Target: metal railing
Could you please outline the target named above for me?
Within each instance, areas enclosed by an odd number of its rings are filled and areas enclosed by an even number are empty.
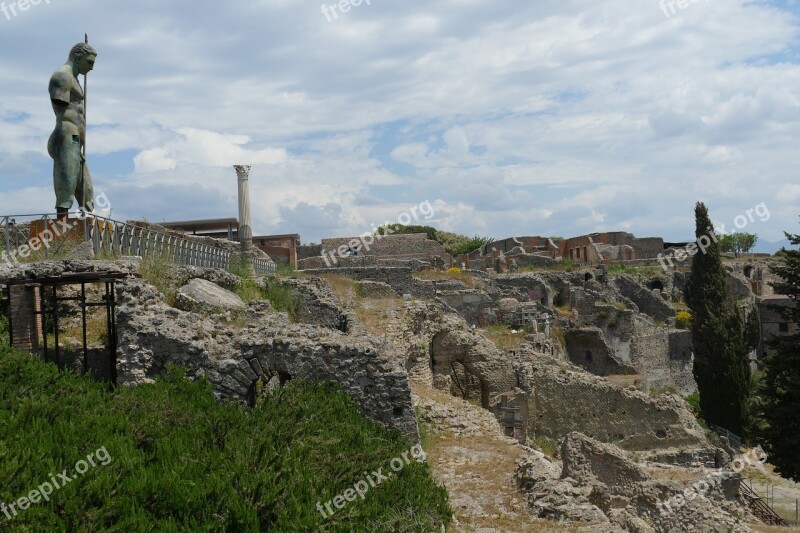
[[[173,263],[191,266],[228,269],[235,255],[228,249],[189,238],[183,234],[162,228],[134,222],[122,222],[100,216],[76,212],[60,219],[54,214],[11,215],[0,217],[0,229],[4,233],[2,242],[5,248],[1,259],[10,264],[20,259],[33,261],[61,258],[77,245],[90,241],[95,256],[122,256],[163,257]],[[278,268],[274,262],[256,257],[253,261],[254,269],[258,275],[274,274]]]
[[[716,433],[721,437],[725,437],[731,445],[736,450],[740,449],[742,445],[742,439],[728,430],[724,428],[714,425],[709,424],[709,428]]]
[[[776,513],[772,507],[754,492],[751,486],[747,485],[744,479],[740,484],[741,493],[754,515],[765,524],[786,527],[789,525],[786,520]]]

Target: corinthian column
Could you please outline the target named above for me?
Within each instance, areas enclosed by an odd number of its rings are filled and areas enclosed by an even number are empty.
[[[249,174],[252,167],[248,165],[235,165],[238,181],[239,228],[238,233],[241,246],[241,259],[251,277],[255,277],[255,272],[253,268],[252,237],[251,217],[250,210],[249,179]]]

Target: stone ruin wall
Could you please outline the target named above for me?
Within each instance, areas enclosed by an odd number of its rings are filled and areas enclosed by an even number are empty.
[[[409,267],[345,267],[332,269],[312,269],[304,270],[304,274],[313,275],[332,274],[350,277],[356,280],[365,280],[385,283],[392,287],[400,297],[409,293],[416,297],[433,299],[435,295],[434,281],[415,279],[412,274],[413,269]]]
[[[541,358],[537,361],[524,363],[519,367],[529,398],[528,436],[532,438],[542,437],[559,441],[575,430],[603,442],[613,443],[627,450],[647,450],[655,448],[686,447],[707,447],[707,441],[702,430],[686,407],[684,401],[676,396],[664,395],[654,399],[640,392],[623,389],[585,373],[567,368]]]
[[[292,379],[337,382],[360,406],[365,416],[404,433],[416,441],[418,433],[407,374],[393,347],[380,338],[352,337],[324,327],[291,324],[282,317],[266,311],[259,316],[258,325],[240,331],[197,314],[168,307],[156,289],[138,280],[117,284],[118,371],[120,384],[133,385],[163,375],[168,364],[186,368],[188,377],[197,379],[205,377],[211,382],[218,397],[253,404],[257,380],[270,385]]]
[[[446,265],[450,264],[451,256],[447,253],[442,245],[436,241],[428,239],[426,234],[412,234],[390,235],[365,237],[363,241],[358,237],[331,238],[322,240],[322,255],[329,254],[335,251],[337,256],[342,254],[338,254],[337,250],[341,247],[347,248],[349,246],[358,251],[358,255],[405,258],[415,258],[423,260],[430,260],[437,256],[442,258]],[[370,238],[375,238],[371,244]]]

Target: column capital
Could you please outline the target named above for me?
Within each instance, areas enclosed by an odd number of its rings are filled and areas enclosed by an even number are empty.
[[[251,165],[234,165],[234,168],[236,171],[238,179],[248,179],[251,168]]]

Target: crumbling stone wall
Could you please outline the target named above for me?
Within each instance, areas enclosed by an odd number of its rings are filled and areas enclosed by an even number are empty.
[[[583,371],[575,370],[566,365],[544,356],[524,360],[517,368],[521,379],[521,387],[528,393],[529,401],[528,435],[532,438],[545,437],[559,441],[572,431],[578,431],[602,442],[609,442],[628,450],[648,450],[658,448],[707,446],[704,433],[680,397],[665,394],[654,399],[640,392],[620,388]]]
[[[348,323],[350,319],[326,280],[317,277],[301,279],[273,278],[271,282],[290,289],[298,300],[298,307],[295,318],[298,322],[318,325],[348,333]]]
[[[528,273],[512,273],[510,274],[500,274],[493,278],[493,282],[499,287],[501,293],[498,297],[514,298],[522,302],[527,302],[532,301],[541,303],[543,305],[553,305],[554,290],[550,288],[546,282],[544,277],[538,274]]]
[[[297,258],[298,260],[322,256],[322,244],[313,244],[311,245],[302,245],[297,248]]]
[[[350,337],[328,328],[291,324],[284,317],[269,312],[263,303],[250,304],[251,319],[257,324],[241,330],[225,324],[225,315],[213,319],[169,307],[156,289],[138,279],[117,284],[118,378],[120,384],[133,386],[164,374],[167,365],[182,365],[191,379],[206,378],[211,382],[218,397],[250,403],[254,400],[257,381],[282,383],[290,379],[337,382],[359,404],[364,415],[417,440],[418,434],[407,374],[394,348],[380,337]]]
[[[422,298],[433,298],[435,295],[434,282],[426,280],[415,279],[412,275],[412,269],[407,267],[352,267],[350,268],[326,269],[312,269],[304,270],[304,273],[311,275],[332,274],[347,276],[357,280],[364,280],[384,282],[391,286],[400,296],[407,294]]]
[[[338,255],[343,255],[336,251],[340,249],[344,250],[349,247],[358,252],[358,255],[404,258],[415,258],[428,261],[434,257],[441,257],[449,265],[451,258],[442,245],[436,241],[428,239],[425,233],[420,234],[409,234],[374,236],[362,239],[358,237],[330,238],[322,240],[322,255],[334,252]]]
[[[565,332],[566,349],[570,361],[575,365],[581,367],[595,375],[602,376],[628,374],[638,374],[637,369],[617,359],[614,352],[608,344],[602,332],[597,328],[572,329]]]
[[[622,274],[614,278],[613,283],[623,295],[633,301],[641,312],[647,314],[655,320],[665,322],[675,317],[675,311],[670,304],[661,297],[657,295],[650,289],[641,285],[632,277],[626,274]]]

